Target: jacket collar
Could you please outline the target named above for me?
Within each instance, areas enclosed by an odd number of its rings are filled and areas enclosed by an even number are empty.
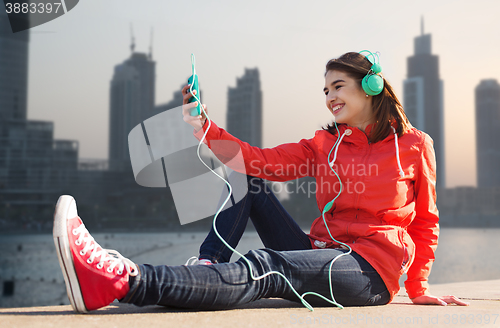
[[[338,141],[332,150],[335,149],[333,160],[329,163],[332,168],[337,157],[337,152],[339,147],[342,142],[352,143],[358,146],[365,145],[369,145],[369,136],[375,124],[368,125],[364,132],[358,128],[349,126],[345,124],[339,124],[338,127],[340,134],[339,136],[333,136],[333,138],[338,138]],[[391,132],[384,140],[394,139],[395,155],[399,171],[400,176],[402,179],[405,175],[401,165],[399,150],[399,143],[396,131],[396,127],[394,127],[396,122],[392,122],[391,127]],[[344,139],[347,135],[349,137]]]
[[[353,131],[347,136],[349,137],[344,139],[344,142],[348,142],[357,144],[360,143],[364,143],[368,144],[371,134],[377,123],[370,124],[366,127],[364,133],[360,128],[350,126],[344,123],[339,123],[337,124],[341,137],[347,129]],[[394,134],[391,128],[387,136],[384,140],[390,140],[394,138]],[[397,131],[398,124],[394,119],[391,124]],[[334,138],[337,138],[336,134],[334,134]]]

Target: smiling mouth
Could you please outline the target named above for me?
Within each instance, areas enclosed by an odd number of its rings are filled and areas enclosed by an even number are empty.
[[[338,105],[337,105],[333,107],[332,106],[332,111],[334,115],[338,113],[344,106],[346,104],[340,104]]]

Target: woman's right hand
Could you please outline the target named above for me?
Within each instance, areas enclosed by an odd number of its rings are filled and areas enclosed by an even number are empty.
[[[187,123],[191,125],[197,133],[201,129],[205,123],[206,119],[205,113],[202,111],[201,115],[195,116],[191,116],[191,109],[196,107],[199,103],[196,101],[192,103],[187,103],[192,96],[189,90],[191,86],[188,84],[182,88],[183,102],[183,120]],[[202,104],[204,110],[207,112],[207,109],[206,105]],[[196,90],[193,90],[193,92],[196,96]]]

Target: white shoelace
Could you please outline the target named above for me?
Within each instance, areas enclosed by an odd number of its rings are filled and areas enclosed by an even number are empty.
[[[73,235],[80,235],[74,243],[78,246],[85,242],[85,246],[80,252],[81,256],[85,255],[89,250],[92,250],[90,256],[87,260],[88,265],[89,264],[93,263],[95,258],[100,257],[100,261],[97,265],[97,269],[102,269],[105,262],[111,262],[110,266],[106,269],[109,273],[113,272],[114,268],[118,266],[117,275],[122,275],[124,267],[130,276],[137,276],[138,270],[137,265],[127,258],[123,257],[120,253],[115,250],[108,249],[104,249],[97,243],[82,223],[80,226],[72,231]]]

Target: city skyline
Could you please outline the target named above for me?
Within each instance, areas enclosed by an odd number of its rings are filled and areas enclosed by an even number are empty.
[[[98,7],[94,0],[81,4],[67,15],[33,30],[30,47],[28,118],[54,121],[56,139],[75,139],[80,141],[80,157],[107,158],[109,96],[105,85],[109,85],[113,65],[127,58],[130,41],[129,26],[133,21],[138,52],[146,52],[150,42],[150,27],[155,26],[154,57],[158,64],[157,71],[156,105],[167,102],[190,72],[189,56],[192,51],[196,54],[201,87],[212,119],[220,126],[225,126],[226,90],[245,67],[259,67],[263,94],[263,146],[268,147],[312,137],[315,131],[331,120],[325,106],[322,94],[324,65],[326,61],[347,51],[369,49],[382,52],[381,62],[385,75],[395,88],[398,95],[402,100],[402,81],[405,76],[405,60],[412,52],[413,38],[419,34],[420,17],[424,14],[427,32],[433,34],[433,47],[441,62],[441,77],[445,82],[445,131],[448,186],[475,185],[474,105],[473,90],[480,80],[500,77],[500,71],[494,57],[496,46],[489,43],[500,26],[493,18],[493,5],[484,6],[457,1],[448,9],[444,4],[436,6],[429,2],[402,8],[392,1],[371,12],[358,15],[356,10],[344,6],[342,18],[337,22],[348,29],[342,29],[327,23],[328,13],[338,8],[326,2],[311,5],[297,4],[286,8],[275,4],[256,3],[252,5],[222,3],[224,7],[211,8],[201,3],[194,7],[194,16],[204,11],[211,17],[200,17],[199,24],[206,24],[201,30],[190,24],[187,5],[155,3],[155,11],[135,7],[134,2],[111,1]],[[378,22],[382,38],[376,38],[365,34],[359,23]],[[387,16],[387,22],[376,16],[391,7],[397,6],[399,15]],[[198,34],[198,41],[189,42],[188,34]],[[291,23],[284,16],[300,18]],[[467,66],[465,79],[458,78]],[[275,124],[286,119],[287,125]],[[441,17],[447,17],[445,25]],[[262,13],[257,10],[266,7]]]

